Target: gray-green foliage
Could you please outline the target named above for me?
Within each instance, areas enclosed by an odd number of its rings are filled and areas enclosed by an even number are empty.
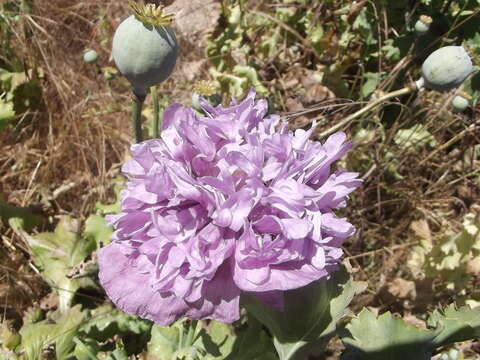
[[[15,26],[23,21],[23,14],[27,14],[31,12],[31,0],[13,1],[6,0],[0,3],[0,47],[1,51],[0,62],[0,130],[6,127],[10,124],[15,124],[17,119],[23,122],[31,117],[30,112],[38,109],[41,103],[42,93],[42,88],[40,82],[40,73],[39,69],[26,67],[25,57],[18,53],[18,49],[14,46],[14,39],[19,35]]]
[[[70,308],[64,313],[56,312],[50,313],[50,318],[38,322],[30,323],[25,323],[18,333],[21,335],[22,342],[20,348],[26,352],[25,360],[37,360],[43,358],[46,353],[50,351],[54,351],[57,360],[61,360],[68,359],[72,354],[74,347],[73,339],[78,329],[85,317],[85,313],[81,311],[80,304]]]
[[[265,304],[257,298],[251,295],[244,296],[244,304],[250,312],[269,328],[272,334],[275,347],[281,360],[302,359],[311,354],[322,353],[327,342],[335,333],[337,322],[346,314],[348,306],[355,294],[364,288],[364,284],[355,282],[350,279],[347,272],[343,269],[337,272],[328,280],[317,281],[303,288],[286,292],[285,297],[285,308],[283,312],[274,309]]]
[[[243,94],[249,87],[254,86],[259,93],[265,95],[267,94],[267,89],[262,85],[257,72],[252,64],[241,62],[237,62],[235,58],[246,56],[252,49],[250,43],[243,41],[245,29],[244,25],[245,18],[249,15],[241,11],[239,4],[228,9],[225,14],[227,22],[226,27],[223,31],[219,31],[216,37],[214,33],[208,44],[207,54],[212,60],[213,65],[209,71],[219,83],[223,91],[235,96]]]
[[[416,124],[409,128],[398,130],[394,138],[394,142],[403,149],[408,149],[412,151],[418,150],[427,145],[431,148],[434,148],[437,144],[437,142],[431,133],[427,129],[424,125],[420,124]]]
[[[56,227],[54,232],[45,232],[34,235],[30,235],[25,232],[23,234],[29,245],[34,263],[41,269],[42,276],[59,295],[59,308],[62,313],[66,313],[71,305],[76,292],[81,287],[96,287],[92,279],[87,277],[76,279],[69,277],[74,268],[85,260],[97,246],[94,239],[83,237],[79,231],[79,226],[78,222],[68,217],[62,217]]]
[[[456,342],[460,342],[473,339],[476,339],[480,337],[480,308],[471,309],[470,307],[466,306],[456,309],[454,305],[450,305],[442,311],[436,310],[432,313],[428,319],[427,325],[435,331],[435,337],[432,342],[435,347],[445,346]]]
[[[458,342],[477,338],[480,334],[480,309],[473,309],[466,307],[456,309],[453,304],[442,311],[434,311],[429,317],[427,322],[428,328],[424,329],[407,324],[403,319],[397,318],[388,312],[377,317],[371,312],[365,309],[346,326],[347,332],[341,339],[346,347],[342,360],[399,360],[407,358],[414,360],[430,360],[435,349]]]
[[[366,359],[373,360],[411,359],[426,360],[431,358],[431,349],[429,344],[435,336],[432,332],[409,325],[402,320],[393,316],[388,312],[377,317],[368,310],[364,309],[360,314],[349,323],[347,327],[349,334],[341,339],[346,347],[346,351],[343,358],[350,360],[359,360]]]
[[[4,128],[16,119],[20,119],[20,115],[26,112],[38,109],[42,98],[42,89],[36,72],[30,70],[17,72],[4,69],[0,67],[0,129]]]
[[[81,304],[76,304],[63,314],[58,310],[48,313],[45,319],[28,316],[23,318],[23,325],[18,334],[12,333],[20,336],[20,343],[12,348],[13,352],[9,353],[9,359],[28,360],[34,360],[46,358],[49,353],[53,353],[55,358],[59,360],[75,358],[81,360],[86,360],[102,358],[120,359],[122,355],[127,359],[127,353],[138,352],[146,345],[150,333],[151,323],[134,316],[128,315],[108,305],[104,305],[93,310],[82,309]],[[117,338],[116,348],[112,350],[108,343],[112,338]],[[6,352],[4,347],[0,346],[0,350]],[[34,314],[39,309],[33,309]]]
[[[216,359],[239,360],[273,360],[277,359],[270,337],[262,329],[259,323],[253,319],[240,328],[214,321],[209,323],[181,320],[168,327],[154,326],[151,333],[151,339],[148,345],[148,353],[152,358],[160,360],[181,359],[190,360],[205,359],[212,360]]]
[[[89,311],[89,321],[82,325],[79,330],[85,336],[96,340],[102,342],[107,340],[115,335],[131,333],[139,335],[150,330],[151,326],[150,322],[141,319],[136,316],[129,315],[109,305],[103,305]]]
[[[456,232],[448,228],[444,230],[444,235],[435,242],[428,236],[423,236],[419,245],[415,247],[411,253],[408,263],[410,270],[417,276],[425,276],[428,278],[442,280],[442,285],[449,289],[460,291],[464,289],[471,275],[467,268],[478,267],[478,258],[480,255],[480,218],[473,212],[465,215],[461,230]]]

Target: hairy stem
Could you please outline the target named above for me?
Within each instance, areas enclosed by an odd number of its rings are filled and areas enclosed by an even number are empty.
[[[356,112],[348,116],[335,125],[319,134],[320,138],[327,136],[333,133],[351,122],[355,119],[366,113],[375,107],[383,103],[392,98],[403,95],[411,93],[418,89],[416,85],[412,84],[401,89],[394,91],[388,93],[374,100],[369,103],[364,107]]]
[[[187,346],[191,346],[195,342],[195,338],[198,321],[199,320],[191,320],[191,322],[188,329],[186,344]]]
[[[142,108],[146,95],[138,95],[137,93],[133,92],[132,101],[132,120],[135,138],[135,142],[138,143],[142,141],[142,137],[141,116]]]
[[[158,91],[157,86],[152,86],[151,91],[153,102],[154,108],[154,112],[153,117],[154,115],[153,122],[153,138],[157,138],[159,135],[159,118],[160,118],[159,114],[160,110],[158,94],[157,89]]]

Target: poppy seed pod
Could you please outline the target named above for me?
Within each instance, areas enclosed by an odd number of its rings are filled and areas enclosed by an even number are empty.
[[[418,35],[422,35],[426,33],[429,29],[432,22],[432,18],[428,16],[424,15],[421,15],[418,21],[416,22],[414,27],[416,32]]]
[[[98,58],[98,55],[96,51],[94,50],[87,50],[83,55],[83,60],[87,63],[91,64],[96,62]]]
[[[153,4],[149,4],[142,8],[131,6],[136,15],[130,16],[121,23],[114,34],[112,51],[114,60],[119,70],[132,85],[136,94],[145,95],[149,87],[156,85],[167,79],[174,69],[177,57],[178,47],[175,35],[171,28],[162,24],[169,24],[172,20],[170,16],[164,17],[161,13],[161,8],[157,9]]]
[[[470,102],[472,98],[470,95],[464,92],[460,92],[453,98],[452,102],[453,110],[456,112],[461,112],[465,110],[469,105]]]
[[[461,46],[446,46],[435,51],[427,57],[422,66],[422,75],[426,87],[438,91],[447,91],[459,86],[472,71],[472,62],[469,55],[467,53]]]

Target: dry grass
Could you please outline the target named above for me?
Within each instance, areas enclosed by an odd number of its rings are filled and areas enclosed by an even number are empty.
[[[46,217],[64,213],[82,219],[89,215],[97,201],[106,201],[111,195],[110,180],[116,176],[131,143],[129,90],[124,80],[119,78],[109,82],[102,75],[100,67],[115,66],[110,59],[110,43],[115,28],[128,11],[125,3],[110,1],[101,2],[90,0],[81,2],[64,0],[48,1],[36,1],[31,14],[26,15],[16,24],[14,44],[16,53],[28,67],[38,69],[43,93],[41,107],[34,115],[32,121],[16,131],[1,131],[0,136],[4,151],[0,157],[0,194],[7,203],[22,206],[40,204]],[[0,245],[1,257],[9,259],[0,266],[0,307],[21,311],[45,294],[45,285],[39,276],[32,270],[27,250],[18,237],[7,231]],[[195,71],[186,66],[202,58],[202,50],[193,41],[180,36],[179,40],[183,50],[182,59],[186,65],[180,66],[170,80],[159,89],[163,95],[180,102],[187,102],[193,76],[198,77],[202,64],[197,65]],[[86,64],[82,59],[83,51],[89,48],[95,49],[99,55],[99,67]]]

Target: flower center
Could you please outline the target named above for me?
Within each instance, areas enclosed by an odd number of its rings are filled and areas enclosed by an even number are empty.
[[[167,26],[171,24],[175,19],[175,15],[171,14],[164,13],[164,7],[161,5],[157,6],[151,3],[147,4],[141,4],[133,2],[128,3],[135,17],[135,18],[145,24],[156,26]]]

